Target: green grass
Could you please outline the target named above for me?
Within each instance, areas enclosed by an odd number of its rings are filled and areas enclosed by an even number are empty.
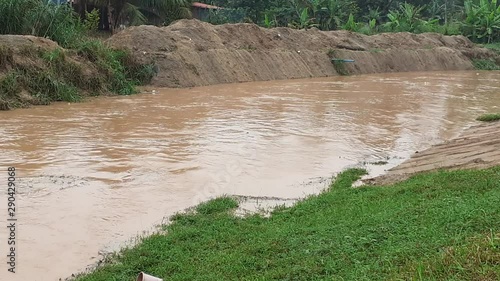
[[[492,59],[473,59],[472,62],[475,68],[479,70],[500,70],[500,66]]]
[[[497,61],[493,59],[473,59],[472,62],[476,69],[481,70],[500,70],[500,66],[499,66]],[[486,48],[494,51],[498,54],[500,54],[500,43],[490,43],[492,44],[487,44],[481,45]]]
[[[495,121],[500,120],[500,113],[495,113],[497,114],[485,114],[480,116],[475,120],[487,122],[491,122]]]
[[[302,201],[290,208],[281,207],[276,209],[268,219],[257,214],[239,219],[229,212],[238,203],[229,198],[220,198],[200,205],[195,212],[173,216],[173,223],[165,227],[168,234],[158,234],[145,238],[137,246],[122,251],[106,265],[87,275],[79,276],[78,281],[117,280],[132,281],[140,270],[168,280],[500,280],[500,166],[483,170],[441,171],[415,176],[406,181],[390,186],[351,188],[351,184],[364,174],[365,170],[351,169],[341,173],[326,192]]]
[[[71,47],[84,38],[86,31],[77,14],[69,5],[56,5],[44,0],[0,0],[0,34],[20,34],[31,35],[48,38],[57,42],[62,46],[66,48]]]

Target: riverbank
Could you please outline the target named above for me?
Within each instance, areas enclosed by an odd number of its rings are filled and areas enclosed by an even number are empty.
[[[408,33],[384,33],[370,36],[346,31],[321,31],[317,29],[299,30],[281,27],[268,29],[252,24],[231,24],[215,25],[195,20],[181,20],[165,27],[145,26],[131,27],[111,37],[107,42],[112,46],[129,49],[139,60],[155,62],[160,73],[150,82],[154,87],[188,87],[243,82],[331,76],[342,74],[359,74],[393,72],[455,70],[475,70],[475,60],[495,65],[499,57],[495,51],[476,45],[464,36],[446,36],[435,33],[414,34]],[[331,58],[351,59],[355,62],[332,65]]]
[[[253,24],[232,24],[214,25],[196,20],[181,20],[167,27],[141,26],[128,28],[104,41],[89,38],[74,44],[71,49],[64,49],[51,40],[39,37],[19,35],[0,35],[0,110],[35,105],[44,105],[56,101],[77,102],[89,96],[136,93],[136,85],[147,84],[153,87],[188,87],[230,83],[359,74],[393,72],[452,70],[471,70],[479,67],[487,69],[498,69],[499,52],[476,45],[463,36],[446,36],[435,33],[414,34],[408,33],[386,33],[369,36],[345,31],[298,30],[287,28],[266,29]],[[354,60],[346,63],[338,61],[332,65],[331,59],[340,59]]]
[[[140,63],[128,52],[117,48],[111,49],[99,40],[90,38],[81,41],[71,49],[62,48],[56,42],[40,37],[20,35],[0,35],[0,110],[5,110],[33,105],[46,105],[56,101],[77,102],[87,97],[103,95],[126,95],[136,93],[136,86],[149,82],[154,74],[151,63]]]
[[[238,218],[232,213],[240,202],[225,196],[202,204],[190,212],[173,216],[172,223],[163,227],[167,234],[156,234],[145,238],[137,246],[122,251],[92,273],[76,277],[78,281],[119,280],[133,280],[137,272],[144,271],[168,280],[182,280],[293,279],[405,280],[412,279],[439,280],[452,278],[458,280],[497,280],[500,276],[500,222],[497,218],[500,214],[500,168],[496,160],[482,166],[483,170],[465,170],[422,172],[398,183],[350,188],[366,172],[360,169],[350,169],[339,174],[328,190],[318,195],[309,197],[290,207],[277,207],[268,218],[257,214]],[[429,149],[429,153],[444,146],[458,148],[469,134],[500,124],[499,122],[469,129],[463,137]],[[498,140],[481,144],[490,147],[488,157],[497,150]],[[415,160],[410,160],[401,166],[416,165]]]
[[[380,185],[391,184],[408,178],[413,175],[423,172],[433,171],[441,169],[451,170],[464,169],[478,169],[491,167],[500,163],[500,121],[491,121],[493,122],[477,125],[469,128],[459,137],[434,146],[424,151],[417,152],[409,159],[396,167],[392,168],[384,175],[374,178],[365,180],[365,183]]]
[[[440,280],[450,278],[458,280],[497,280],[500,276],[500,223],[497,218],[500,213],[500,166],[482,170],[442,171],[418,175],[406,181],[389,186],[351,188],[352,183],[365,173],[361,169],[350,169],[340,174],[326,192],[299,202],[292,208],[277,208],[268,219],[255,214],[244,218],[235,217],[230,213],[239,204],[231,198],[221,198],[199,205],[194,212],[173,217],[174,222],[166,227],[168,234],[158,234],[145,238],[138,246],[123,251],[108,264],[88,275],[77,277],[78,281],[119,280],[133,280],[138,272],[143,271],[168,280],[300,279],[325,279],[378,280],[411,279]]]

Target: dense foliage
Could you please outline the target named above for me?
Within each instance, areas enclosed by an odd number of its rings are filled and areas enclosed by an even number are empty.
[[[253,22],[266,27],[286,26],[298,29],[316,27],[323,30],[343,29],[368,34],[379,32],[438,32],[449,35],[462,34],[477,42],[489,43],[500,39],[500,8],[496,0],[409,0],[405,1],[393,0],[253,0],[214,0],[213,4],[226,8],[222,10],[213,11],[209,21],[214,23],[235,22]]]
[[[369,34],[381,32],[437,32],[449,35],[462,34],[476,42],[489,43],[500,40],[500,9],[498,0],[325,0],[204,0],[225,9],[211,10],[207,21],[217,24],[240,22],[253,22],[265,27],[285,26],[299,29],[316,27],[322,30],[331,30],[342,29]],[[55,8],[42,0],[0,0],[0,33],[29,34],[51,38],[63,45],[68,44],[78,38],[78,34],[90,24],[98,19],[95,14],[79,13],[87,21],[83,26],[69,6],[61,5]],[[155,24],[159,25],[168,24],[177,19],[191,17],[190,6],[193,0],[81,0],[79,6],[94,5],[113,12],[107,14],[111,29],[124,25]]]

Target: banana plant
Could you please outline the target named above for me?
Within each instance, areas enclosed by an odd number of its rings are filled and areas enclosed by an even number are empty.
[[[354,19],[354,18],[353,14],[350,14],[348,20],[342,27],[342,29],[354,32],[358,32],[361,26],[359,22],[358,24]]]
[[[314,21],[315,19],[310,17],[309,14],[309,10],[308,8],[304,8],[301,12],[299,18],[299,22],[291,22],[293,23],[289,24],[289,27],[297,29],[306,29],[314,27],[318,27],[318,23],[317,25]]]
[[[384,26],[388,31],[405,32],[415,32],[419,30],[419,28],[424,22],[421,18],[421,13],[425,6],[415,6],[409,3],[405,3],[401,3],[398,10],[391,10],[387,16],[389,20]]]
[[[265,14],[264,17],[264,26],[267,28],[276,27],[276,18],[273,20],[271,20],[268,14]]]
[[[466,0],[464,4],[466,17],[463,28],[464,33],[473,40],[490,43],[494,40],[500,39],[500,6],[498,6],[497,0],[480,0],[479,5],[470,0]]]

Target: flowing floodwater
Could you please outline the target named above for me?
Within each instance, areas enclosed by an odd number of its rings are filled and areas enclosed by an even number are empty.
[[[123,97],[101,98],[78,104],[61,103],[0,113],[2,124],[0,130],[0,162],[4,167],[15,166],[18,172],[17,216],[18,220],[16,275],[8,274],[5,254],[8,248],[6,227],[0,227],[0,280],[59,280],[79,271],[97,260],[99,251],[114,249],[122,243],[161,222],[162,218],[214,196],[225,194],[295,198],[317,192],[325,186],[320,181],[349,166],[378,161],[388,161],[386,166],[367,165],[376,174],[401,162],[415,152],[457,135],[481,113],[499,111],[500,101],[500,72],[431,72],[389,74],[236,84],[184,89],[156,89],[157,93]],[[0,222],[7,224],[6,192],[2,191],[0,201]],[[7,173],[2,171],[0,186],[6,191]]]

